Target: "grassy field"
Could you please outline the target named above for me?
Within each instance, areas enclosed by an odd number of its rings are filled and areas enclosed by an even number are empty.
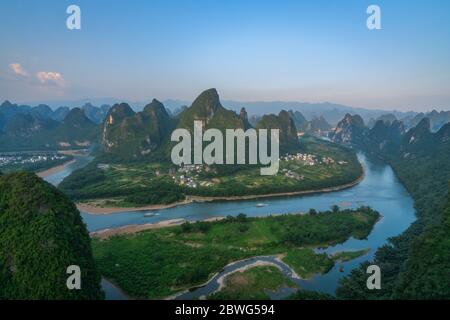
[[[141,206],[149,204],[166,204],[184,199],[185,195],[210,196],[233,196],[254,195],[315,190],[343,185],[355,181],[362,173],[362,169],[353,151],[337,145],[311,137],[302,138],[302,154],[314,155],[316,162],[312,165],[297,159],[286,161],[281,161],[278,174],[274,176],[261,176],[259,166],[232,166],[228,165],[205,167],[187,172],[181,172],[169,162],[149,163],[114,163],[108,164],[95,162],[86,167],[75,172],[61,183],[60,188],[75,200],[89,200],[103,198],[109,198],[111,206]],[[332,163],[323,162],[325,158],[333,159]],[[190,185],[185,179],[190,179]]]
[[[302,275],[306,276],[319,272],[326,272],[330,266],[330,259],[322,256],[316,257],[311,248],[325,246],[345,241],[350,237],[361,239],[367,237],[379,217],[378,213],[368,208],[361,208],[357,210],[330,211],[311,215],[288,215],[259,218],[248,218],[242,215],[215,222],[201,222],[147,231],[131,235],[113,237],[107,240],[93,239],[93,251],[98,266],[105,277],[112,280],[131,296],[142,298],[162,298],[203,283],[229,263],[251,257],[265,255],[285,255],[285,262],[290,265]]]
[[[284,287],[297,288],[297,285],[293,282],[285,277],[279,269],[273,266],[257,266],[241,272],[236,272],[226,277],[225,282],[225,287],[221,290],[208,297],[208,299],[215,300],[231,300],[235,299],[240,300],[267,300],[270,298],[267,291],[276,291]]]

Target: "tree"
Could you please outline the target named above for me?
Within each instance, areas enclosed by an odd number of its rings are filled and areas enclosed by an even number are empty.
[[[247,222],[247,216],[243,213],[241,213],[237,215],[236,220],[239,222]]]
[[[78,211],[73,203],[69,201],[64,194],[32,173],[21,172],[0,176],[0,299],[65,299],[103,299],[103,293],[100,287],[101,277],[96,268],[92,254],[90,237]],[[73,265],[79,266],[81,273],[82,285],[80,290],[69,290],[65,283],[68,277],[67,268]]]

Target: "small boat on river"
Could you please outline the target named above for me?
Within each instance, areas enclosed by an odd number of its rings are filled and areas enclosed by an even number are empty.
[[[265,207],[268,205],[263,203],[259,203],[255,206],[258,207]]]

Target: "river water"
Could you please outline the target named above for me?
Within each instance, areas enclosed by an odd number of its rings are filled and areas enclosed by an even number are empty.
[[[368,158],[360,152],[357,157],[365,169],[365,176],[361,183],[351,188],[335,192],[278,198],[249,200],[194,203],[157,211],[153,217],[145,217],[146,211],[117,213],[109,215],[92,215],[82,212],[82,217],[90,231],[112,228],[133,224],[154,223],[165,220],[181,218],[191,221],[244,213],[248,216],[266,216],[271,214],[294,213],[307,212],[311,207],[319,211],[328,209],[333,205],[338,205],[342,208],[356,208],[362,205],[369,206],[381,213],[383,217],[375,226],[369,237],[365,240],[357,240],[352,238],[341,244],[318,250],[316,251],[329,253],[371,248],[368,254],[348,262],[342,263],[337,263],[331,271],[324,275],[315,275],[311,280],[301,280],[293,278],[290,269],[273,257],[253,258],[227,267],[204,287],[195,289],[178,297],[185,299],[197,298],[215,291],[218,287],[217,279],[224,274],[259,260],[268,261],[278,266],[287,277],[299,284],[300,288],[334,294],[340,278],[347,274],[362,262],[372,259],[377,248],[385,244],[388,238],[398,235],[404,231],[415,219],[415,211],[413,207],[413,200],[399,181],[390,166],[377,160]],[[56,185],[74,170],[87,164],[91,159],[87,157],[79,157],[75,162],[67,166],[64,170],[46,178],[46,180]],[[107,298],[113,299],[124,298],[113,285],[103,285]],[[290,291],[286,289],[276,293],[268,293],[273,298],[281,298]],[[264,202],[264,206],[256,205]]]

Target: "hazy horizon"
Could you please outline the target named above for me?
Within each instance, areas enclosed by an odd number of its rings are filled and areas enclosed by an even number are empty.
[[[181,105],[185,104],[189,107],[201,91],[194,98],[190,100],[173,98],[166,98],[162,99],[157,97],[152,97],[142,101],[132,101],[127,99],[123,99],[111,97],[94,97],[77,99],[59,100],[46,100],[24,101],[15,101],[8,99],[2,99],[0,96],[0,104],[6,101],[19,105],[27,105],[33,107],[42,104],[48,105],[53,110],[55,110],[59,107],[70,107],[68,108],[80,107],[85,104],[89,103],[95,106],[99,107],[104,104],[113,105],[111,104],[126,102],[134,109],[140,110],[154,99],[156,99],[163,103],[170,101]],[[249,100],[249,101],[233,99],[225,99],[220,96],[220,99],[225,108],[234,107],[226,104],[228,103],[251,104],[279,104],[280,110],[283,108],[283,104],[316,105],[334,105],[347,108],[362,109],[369,111],[373,111],[398,112],[403,113],[414,112],[418,113],[422,112],[427,113],[434,110],[439,111],[450,111],[450,107],[446,108],[432,107],[423,110],[403,109],[405,110],[386,108],[371,108],[363,106],[357,106],[339,103],[331,101],[320,101],[316,102],[304,101],[293,101],[273,100],[269,101],[257,100]],[[171,106],[165,105],[167,107]]]
[[[450,110],[450,43],[442,39],[450,39],[450,1],[347,1],[343,3],[321,0],[312,2],[290,1],[229,1],[221,3],[209,0],[132,2],[120,0],[109,3],[97,1],[53,1],[25,2],[5,0],[0,3],[0,35],[5,49],[0,52],[0,99],[23,103],[101,99],[119,96],[117,101],[144,102],[156,98],[162,101],[169,99],[192,101],[204,89],[216,87],[222,99],[246,103],[265,102],[333,103],[356,108],[424,112],[434,110]],[[71,3],[81,7],[81,30],[67,30],[66,25],[66,9]],[[367,30],[367,6],[376,3],[381,8],[382,30]]]

